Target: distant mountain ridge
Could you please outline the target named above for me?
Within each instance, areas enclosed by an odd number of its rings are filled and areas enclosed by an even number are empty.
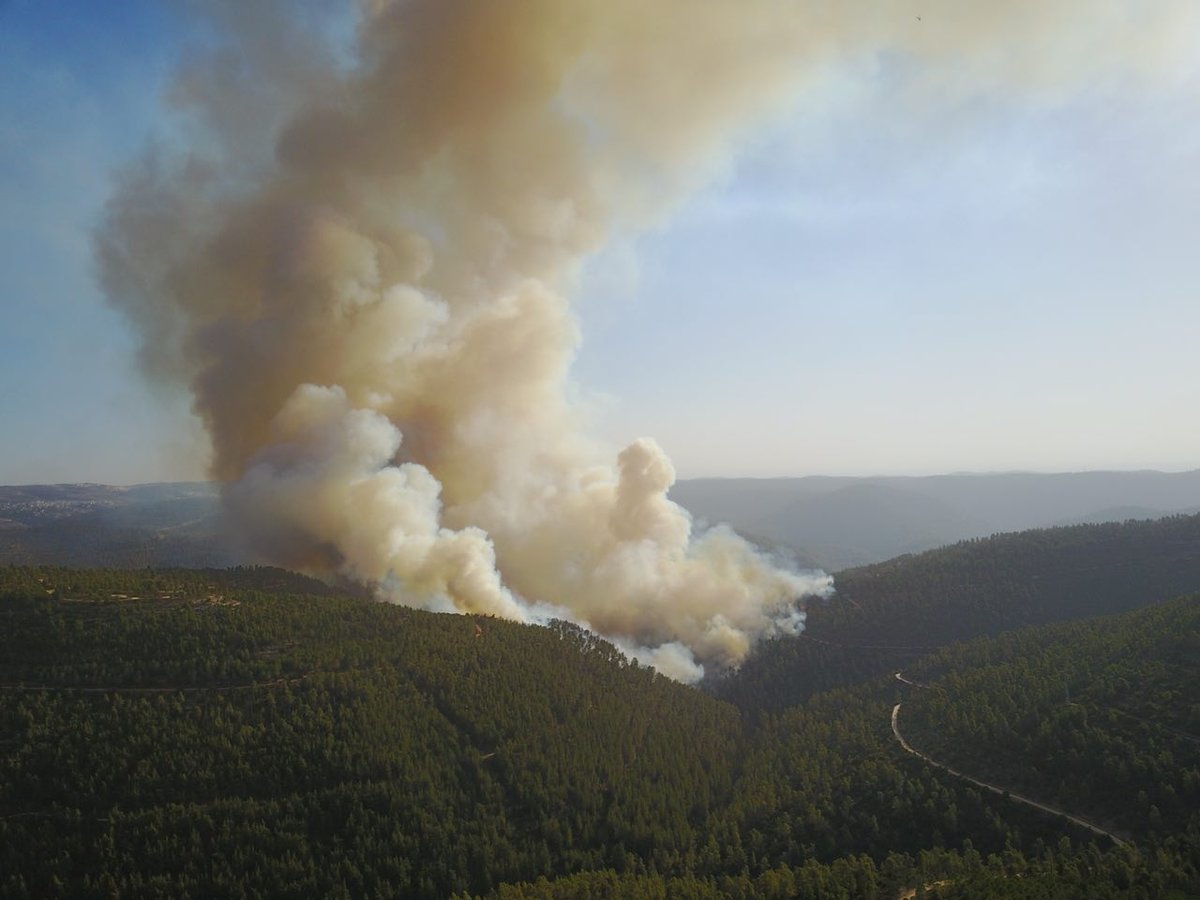
[[[221,516],[216,484],[184,482],[122,486],[87,484],[0,486],[0,563],[37,564],[139,568],[150,566],[221,567],[256,562],[233,544]]]
[[[680,480],[671,490],[671,497],[703,521],[725,522],[744,533],[796,548],[803,555],[830,571],[878,562],[899,555],[998,533],[1061,525],[1154,518],[1200,511],[1200,470],[1177,473],[1146,471],[1120,472],[961,474],[917,477],[887,476],[861,478],[818,476],[800,478]]]
[[[671,490],[671,496],[701,521],[726,523],[767,548],[790,550],[799,563],[835,572],[978,537],[1042,527],[1154,518],[1200,511],[1200,470],[1178,473],[1142,472],[1094,472],[1055,474],[959,474],[923,477],[829,477],[681,480]],[[221,515],[218,486],[204,481],[122,486],[87,484],[0,486],[0,563],[133,567],[156,566],[219,567],[260,562],[235,544]]]

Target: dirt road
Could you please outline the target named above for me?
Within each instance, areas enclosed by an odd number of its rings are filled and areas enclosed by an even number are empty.
[[[1092,832],[1110,839],[1119,846],[1128,846],[1126,841],[1095,824],[1058,808],[1042,803],[999,786],[982,781],[952,768],[931,758],[912,747],[905,739],[899,730],[898,718],[902,703],[896,703],[891,714],[891,726],[893,733],[903,749],[932,766],[987,790],[1040,810],[1066,819]],[[900,673],[896,673],[897,679],[912,684],[901,677]]]

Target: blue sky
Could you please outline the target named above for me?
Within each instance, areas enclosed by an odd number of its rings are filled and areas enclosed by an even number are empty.
[[[93,277],[89,234],[108,193],[111,170],[139,150],[159,114],[158,97],[175,55],[173,24],[156,3],[87,4],[18,0],[0,6],[0,202],[5,213],[0,226],[0,481],[7,483],[50,481],[146,481],[187,474],[196,464],[177,465],[188,456],[180,428],[188,428],[186,406],[156,397],[136,372],[134,341],[122,321],[104,303]]]
[[[616,446],[644,433],[658,438],[683,476],[923,473],[966,470],[1136,468],[1184,469],[1199,466],[1200,336],[1200,129],[1196,122],[1197,73],[1180,70],[1141,80],[1098,79],[1051,98],[1026,94],[914,99],[915,88],[895,71],[844,72],[799,97],[789,118],[745,139],[717,179],[647,234],[622,236],[584,268],[579,306],[585,340],[574,373],[579,392],[596,408],[599,432]],[[202,476],[203,440],[183,397],[146,383],[136,369],[135,340],[94,284],[89,235],[108,192],[112,170],[167,127],[161,99],[185,37],[180,23],[156,1],[107,4],[11,0],[0,5],[0,380],[0,482],[147,481]]]

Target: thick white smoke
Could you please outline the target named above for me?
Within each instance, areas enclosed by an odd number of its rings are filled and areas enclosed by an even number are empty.
[[[212,441],[214,474],[226,484],[226,503],[264,556],[283,564],[344,573],[401,602],[531,620],[548,608],[607,634],[631,652],[684,680],[741,661],[757,638],[802,627],[797,598],[830,589],[828,577],[782,569],[724,528],[697,532],[687,514],[665,497],[675,471],[654,441],[636,440],[612,462],[591,441],[564,388],[579,336],[567,299],[578,264],[619,229],[644,225],[719,165],[733,137],[770,114],[833,62],[891,50],[970,69],[975,82],[1061,80],[1107,46],[1108,32],[1061,21],[1068,6],[1089,22],[1123,20],[1125,4],[1015,2],[987,8],[945,0],[923,3],[923,31],[906,4],[701,0],[396,0],[365,3],[353,42],[314,10],[294,3],[229,2],[207,6],[217,43],[184,67],[171,97],[181,112],[181,129],[123,175],[96,240],[106,293],[142,332],[146,368],[187,385]],[[1143,14],[1138,55],[1171,31],[1169,17]]]

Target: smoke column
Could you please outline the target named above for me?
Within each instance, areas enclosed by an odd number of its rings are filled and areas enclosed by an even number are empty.
[[[580,337],[568,300],[579,263],[617,231],[649,225],[725,162],[735,136],[780,111],[832,65],[893,52],[958,70],[975,84],[1062,85],[1101,53],[1128,55],[1103,26],[1126,23],[1125,4],[1014,2],[1001,5],[923,2],[921,29],[907,4],[768,0],[488,0],[375,0],[363,4],[351,30],[321,7],[233,2],[207,4],[201,49],[185,61],[170,94],[179,128],[121,175],[95,243],[105,293],[139,330],[148,375],[186,385],[211,439],[213,473],[223,484],[225,505],[265,559],[310,571],[334,571],[375,586],[382,598],[419,606],[534,620],[555,614],[586,624],[679,679],[738,664],[757,638],[802,627],[797,597],[829,591],[829,578],[782,569],[725,528],[700,531],[666,495],[675,471],[653,440],[636,440],[612,460],[588,438],[582,415],[567,399],[568,369]],[[1135,54],[1147,56],[1173,33],[1170,18],[1141,12]]]

